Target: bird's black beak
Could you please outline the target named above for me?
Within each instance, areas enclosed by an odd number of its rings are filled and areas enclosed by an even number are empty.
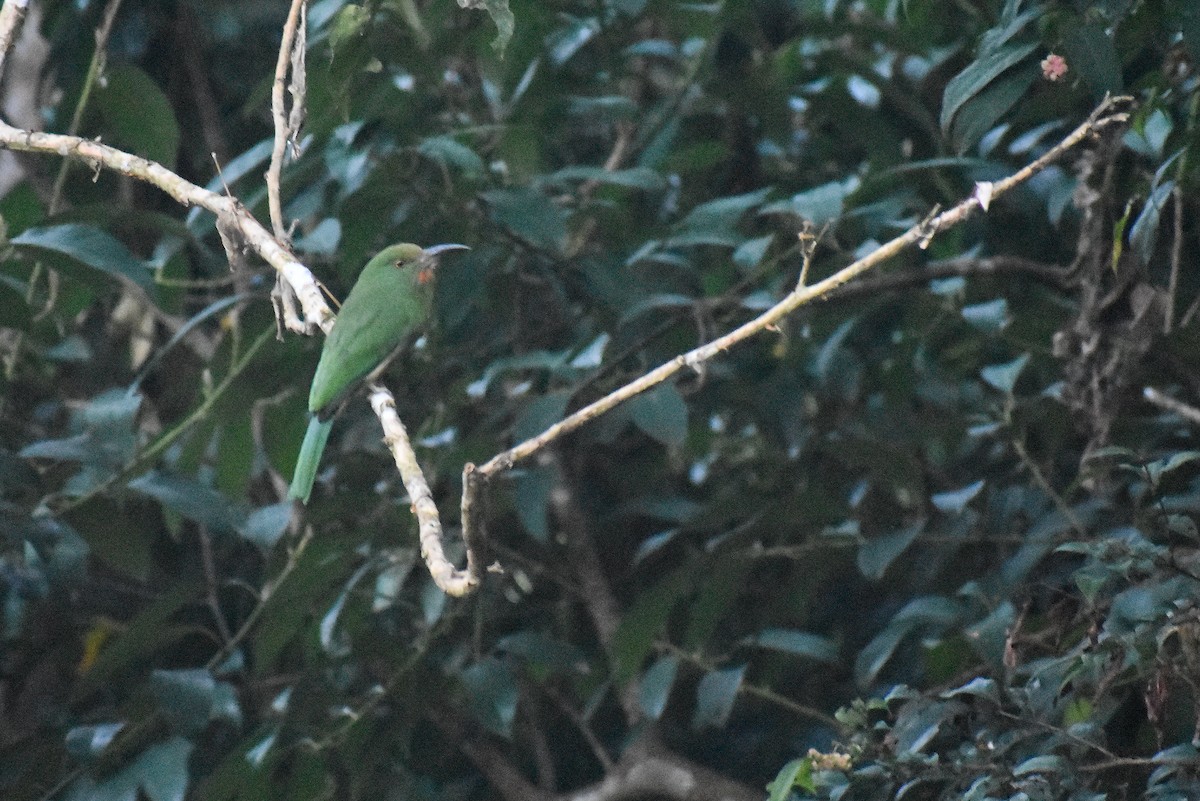
[[[469,250],[469,247],[461,244],[440,244],[423,249],[424,258],[428,260],[433,259],[445,252],[456,250]]]

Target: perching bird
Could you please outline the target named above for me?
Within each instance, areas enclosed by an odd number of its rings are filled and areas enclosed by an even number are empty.
[[[315,479],[316,472],[332,426],[332,418],[343,402],[364,380],[371,380],[382,371],[409,335],[425,326],[431,311],[434,268],[437,256],[444,251],[468,248],[454,244],[440,245],[423,249],[414,244],[403,243],[387,247],[368,262],[345,301],[325,342],[310,390],[309,409],[312,415],[295,468],[289,495],[307,504]]]

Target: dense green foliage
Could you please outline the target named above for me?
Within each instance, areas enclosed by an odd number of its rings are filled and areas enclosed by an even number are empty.
[[[0,797],[130,799],[559,798],[589,788],[607,797],[763,797],[839,799],[1184,799],[1200,797],[1200,421],[1197,141],[1200,14],[1192,0],[723,0],[512,0],[515,29],[501,57],[488,9],[462,9],[448,0],[314,0],[308,11],[307,119],[299,157],[284,168],[282,190],[296,254],[341,298],[371,254],[393,241],[471,245],[440,268],[433,330],[386,374],[436,496],[454,556],[462,464],[482,461],[651,368],[747,320],[797,285],[803,235],[820,232],[809,280],[818,279],[1048,150],[1111,92],[1135,96],[1129,126],[1108,130],[970,220],[787,319],[785,325],[621,406],[486,487],[487,559],[500,565],[473,596],[448,600],[420,562],[408,500],[367,403],[355,398],[337,421],[309,508],[286,501],[320,339],[275,335],[270,270],[252,259],[231,273],[213,218],[114,171],[44,155],[21,156],[26,177],[1,200],[0,345],[5,365],[0,413]],[[36,94],[46,130],[78,133],[159,161],[188,179],[235,195],[265,221],[271,82],[286,3],[124,0],[96,81],[87,78],[105,3],[36,2],[49,48]],[[682,772],[653,784],[655,758]]]

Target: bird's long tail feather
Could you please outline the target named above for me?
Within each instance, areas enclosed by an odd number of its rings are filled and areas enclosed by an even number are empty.
[[[288,497],[299,499],[307,505],[313,486],[323,451],[332,428],[333,420],[321,421],[315,414],[310,420],[297,461]]]

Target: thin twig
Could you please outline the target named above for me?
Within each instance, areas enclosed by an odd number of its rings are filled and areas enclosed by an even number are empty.
[[[300,539],[289,553],[287,562],[277,575],[267,582],[258,593],[258,601],[239,628],[210,659],[206,664],[206,670],[211,671],[217,668],[237,649],[253,628],[265,610],[268,603],[276,591],[297,567],[303,554],[314,536],[314,529],[307,525]]]
[[[297,30],[301,17],[301,10],[307,0],[293,0],[283,29],[281,43],[277,59],[272,87],[272,116],[274,124],[274,135],[272,153],[266,176],[270,219],[275,236],[281,242],[286,242],[288,238],[283,219],[280,192],[281,171],[288,141],[291,135],[286,104],[287,77]]]
[[[220,606],[217,576],[213,551],[211,533],[207,526],[201,525],[197,530],[206,589],[206,601],[213,616],[222,645],[232,640],[232,635]]]
[[[1170,259],[1170,269],[1166,299],[1163,327],[1163,335],[1169,335],[1173,327],[1179,275],[1181,270],[1183,239],[1183,192],[1177,183],[1172,192],[1174,216],[1173,237]]]
[[[1022,440],[1018,437],[1013,437],[1012,444],[1015,452],[1022,463],[1029,471],[1034,480],[1051,499],[1056,507],[1063,515],[1070,524],[1072,529],[1081,536],[1086,536],[1086,529],[1074,511],[1058,491],[1051,484],[1035,461],[1031,458]]]
[[[66,133],[70,135],[77,135],[82,125],[83,117],[89,103],[92,92],[99,83],[106,66],[107,56],[107,43],[122,0],[109,0],[100,23],[95,32],[95,47],[85,80]],[[71,162],[65,159],[61,165],[54,184],[49,207],[51,215],[57,212]]]
[[[1144,387],[1143,396],[1146,401],[1165,410],[1172,412],[1193,423],[1200,425],[1200,408],[1182,402],[1152,387]]]
[[[29,5],[29,0],[6,0],[0,10],[0,79],[2,79],[5,64],[17,31]]]
[[[572,724],[584,739],[605,774],[612,773],[614,763],[606,748],[597,736],[583,715],[571,705],[568,699],[552,684],[547,683],[542,689],[555,703],[561,712],[570,720]]]
[[[109,0],[100,23],[94,34],[95,45],[89,66],[67,130],[68,135],[78,134],[93,91],[100,82],[107,60],[107,45],[116,15],[123,0]],[[47,211],[52,216],[61,211],[62,197],[71,161],[63,160],[53,185]],[[59,280],[57,273],[48,270],[46,299],[41,310],[34,315],[33,320],[38,321],[50,313],[57,303]],[[32,303],[42,276],[43,262],[37,261],[34,265],[27,283],[26,292],[26,303]],[[13,350],[14,361],[22,347],[26,331],[19,331]]]

